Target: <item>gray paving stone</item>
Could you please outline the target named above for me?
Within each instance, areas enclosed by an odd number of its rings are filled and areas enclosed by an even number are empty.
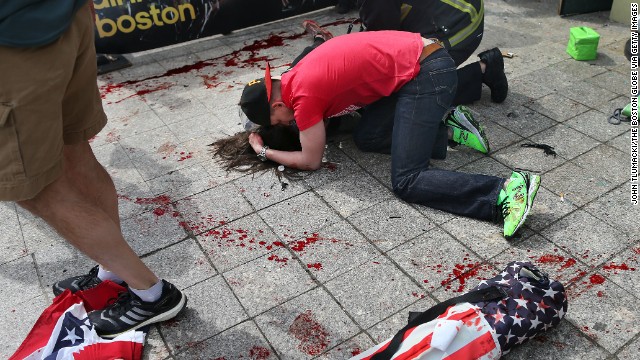
[[[504,238],[503,233],[503,226],[500,224],[495,224],[491,222],[482,221],[459,217],[457,217],[442,225],[442,228],[448,232],[461,243],[469,248],[484,259],[489,259],[507,249],[513,241],[523,240],[532,235],[530,230],[525,227],[519,230],[520,234],[516,236],[516,239],[509,241]],[[535,217],[535,212],[528,216]]]
[[[353,147],[352,151],[357,151],[351,140],[347,139],[336,144],[331,144],[324,153],[329,163],[324,165],[319,170],[306,174],[303,179],[311,188],[317,188],[321,186],[325,186],[332,182],[352,175],[362,170],[357,165],[353,160],[347,156],[343,150],[349,147]]]
[[[633,342],[625,347],[622,351],[617,354],[618,359],[623,360],[634,360],[638,358],[638,354],[640,353],[640,338],[636,338]]]
[[[155,112],[150,109],[146,111],[136,111],[132,113],[109,121],[110,129],[106,136],[107,137],[106,141],[116,142],[123,138],[135,136],[151,130],[162,127],[166,124],[158,117]]]
[[[590,341],[578,330],[565,320],[556,328],[537,336],[521,346],[516,346],[504,359],[509,360],[522,359],[522,360],[545,359],[565,359],[569,360],[592,359],[609,359],[610,354]]]
[[[358,229],[375,245],[384,251],[391,249],[415,237],[428,231],[435,226],[431,221],[409,205],[397,199],[393,198],[377,206],[364,210],[349,217],[348,220]]]
[[[514,79],[508,78],[509,86],[509,94],[522,94],[527,96],[533,99],[537,99],[553,93],[554,89],[544,85],[537,78],[537,73],[533,73],[526,75],[515,78]]]
[[[606,115],[596,110],[591,110],[567,121],[565,124],[602,142],[605,142],[614,138],[626,131],[629,127],[625,127],[609,124],[607,120],[610,114]]]
[[[142,182],[127,187],[123,189],[117,189],[119,217],[121,221],[135,216],[143,212],[156,210],[156,208],[163,207],[173,201],[168,195],[166,198],[154,196],[146,182]]]
[[[627,234],[632,239],[637,239],[640,235],[640,229],[637,225],[637,220],[640,216],[640,207],[632,205],[630,198],[630,183],[627,182],[611,192],[595,200],[584,208],[589,213],[611,225],[613,227]]]
[[[260,211],[259,214],[281,240],[286,241],[300,238],[317,230],[323,227],[334,223],[340,220],[339,216],[317,196],[311,192],[307,192]]]
[[[573,117],[581,114],[590,109],[587,107],[570,99],[558,94],[551,94],[553,95],[548,95],[540,99],[534,101],[526,106],[535,111],[559,122],[563,122]]]
[[[581,279],[590,271],[591,267],[584,264],[581,259],[573,256],[541,236],[535,235],[525,240],[515,244],[489,261],[499,270],[505,269],[510,262],[517,261],[528,261],[530,262],[548,274],[549,278],[560,282],[566,287],[575,282]]]
[[[247,315],[232,292],[221,276],[217,276],[188,288],[184,292],[188,299],[188,304],[184,311],[175,318],[160,325],[160,331],[170,349],[174,353],[181,351],[196,343],[209,338],[247,319]]]
[[[234,181],[235,186],[239,189],[244,196],[255,209],[261,209],[298,195],[310,189],[304,182],[296,179],[290,180],[285,178],[279,179],[274,171],[270,170],[265,172],[252,174],[244,176]]]
[[[202,342],[193,344],[187,348],[181,350],[176,356],[177,359],[259,359],[269,360],[278,358],[271,347],[266,341],[255,324],[251,321],[245,321]]]
[[[392,258],[403,270],[430,292],[442,286],[449,286],[455,290],[466,283],[467,273],[481,264],[482,260],[442,230],[436,228],[420,236],[399,246],[388,252],[388,256]]]
[[[220,272],[225,272],[237,266],[262,256],[277,249],[284,247],[284,243],[280,241],[262,219],[254,214],[250,215],[225,224],[205,232],[197,236],[197,240],[203,248],[206,255]]]
[[[147,183],[151,192],[155,195],[165,194],[173,199],[177,200],[205,191],[218,185],[207,172],[203,166],[199,164],[175,171],[148,181]]]
[[[311,291],[293,299],[259,316],[255,320],[269,341],[274,347],[280,359],[310,359],[323,353],[358,333],[359,329],[335,301],[322,288],[317,288]]]
[[[612,189],[616,186],[613,182],[589,173],[589,170],[584,169],[571,163],[566,163],[543,175],[543,180],[544,187],[560,196],[570,203],[577,206],[581,206],[599,197]]]
[[[342,216],[347,217],[361,210],[368,208],[394,196],[393,192],[385,187],[377,180],[363,172],[357,172],[352,175],[346,176],[341,179],[326,185],[317,188],[316,192],[334,209]]]
[[[391,162],[391,156],[387,154],[366,153],[359,150],[352,141],[343,143],[343,152],[352,159],[367,172],[380,180],[390,188],[391,188],[391,170],[390,166]]]
[[[630,132],[627,128],[623,134],[607,142],[607,145],[614,147],[619,150],[627,154],[630,154]],[[627,126],[622,124],[618,126]]]
[[[573,59],[568,59],[552,65],[553,70],[554,70],[569,77],[568,82],[575,80],[580,80],[596,76],[603,73],[607,71],[603,66],[593,66],[597,62],[591,61],[577,61]]]
[[[323,283],[377,257],[380,253],[352,226],[345,221],[340,221],[319,230],[300,239],[293,239],[288,244],[290,249],[300,258],[302,262],[316,279]]]
[[[189,238],[181,242],[159,251],[143,259],[146,264],[159,277],[167,280],[181,289],[187,288],[217,274],[194,239]]]
[[[149,105],[144,101],[138,97],[130,97],[134,96],[136,91],[125,86],[117,89],[112,92],[109,92],[109,84],[118,83],[116,82],[111,82],[100,87],[101,92],[103,95],[103,108],[109,120],[113,121],[131,116],[133,114],[137,114],[144,113],[150,110]],[[120,80],[124,81],[124,79],[130,80],[133,78],[122,76]]]
[[[13,260],[0,265],[0,276],[3,285],[0,289],[0,298],[7,299],[1,303],[0,312],[5,312],[8,308],[13,307],[20,303],[28,301],[42,295],[42,291],[39,285],[35,264],[32,256],[28,255]]]
[[[3,305],[0,311],[0,322],[6,324],[0,332],[3,338],[3,345],[0,349],[0,357],[7,359],[16,351],[28,334],[44,309],[51,304],[44,296],[37,296],[26,301],[8,306]],[[3,295],[2,299],[7,299]]]
[[[179,155],[180,148],[178,147],[179,141],[175,135],[171,132],[167,126],[164,126],[145,132],[141,134],[120,139],[120,143],[132,160],[141,157],[152,157],[157,160],[165,160],[168,164],[168,160],[174,160],[174,156]]]
[[[65,242],[65,240],[43,220],[35,216],[22,208],[17,207],[18,218],[27,250],[27,252],[33,252],[38,250],[53,242]]]
[[[494,152],[502,148],[522,140],[522,137],[492,121],[482,121],[482,126],[484,126],[485,132],[487,136],[490,147],[490,151]]]
[[[598,145],[598,142],[569,127],[564,124],[559,124],[529,138],[535,143],[539,143],[551,145],[560,157],[569,160],[579,155],[584,153]],[[541,155],[545,155],[543,151]]]
[[[138,255],[141,256],[153,251],[163,248],[183,239],[187,236],[186,232],[179,218],[175,216],[176,212],[169,207],[162,206],[151,212],[146,212],[139,215],[123,221],[121,226],[124,238]]]
[[[168,358],[170,355],[169,349],[166,345],[161,337],[159,332],[156,326],[151,326],[145,340],[142,357],[143,360],[159,360]]]
[[[630,164],[630,156],[612,147],[604,145],[600,145],[573,160],[574,163],[584,169],[587,169],[592,174],[604,178],[617,185],[629,180],[631,171]]]
[[[122,147],[116,142],[105,145],[98,148],[94,148],[94,153],[99,162],[102,164],[111,177],[117,190],[121,190],[144,182],[144,180]]]
[[[246,215],[252,212],[250,204],[244,199],[240,190],[232,184],[228,183],[220,186],[181,200],[176,203],[176,207],[178,211],[184,219],[184,223],[180,224],[186,229],[196,235],[205,231]]]
[[[598,266],[615,254],[630,244],[629,238],[617,229],[612,227],[582,210],[578,210],[544,230],[541,234],[548,239],[585,263],[590,266]]]
[[[624,76],[624,75],[614,71],[608,71],[606,72],[585,80],[596,86],[600,87],[615,93],[622,95],[628,95],[630,87],[630,76]]]
[[[352,316],[361,327],[367,328],[409,305],[424,294],[423,290],[414,283],[397,268],[386,257],[378,257],[326,283],[326,287],[342,306],[344,310]]]
[[[327,360],[339,360],[348,359],[352,357],[360,354],[375,345],[369,337],[362,333],[349,340],[342,343],[338,345],[326,353],[321,355],[316,359]]]
[[[458,171],[468,173],[480,174],[505,178],[505,179],[510,177],[512,173],[512,169],[509,168],[502,164],[498,162],[494,159],[489,157],[483,157],[483,158],[459,168]]]
[[[503,269],[496,269],[492,264],[484,263],[474,268],[467,268],[465,272],[452,271],[452,277],[457,276],[455,279],[443,286],[435,290],[432,294],[434,297],[440,301],[444,301],[453,297],[459,296],[471,290],[479,284],[483,280],[494,277]]]
[[[254,316],[282,303],[312,288],[316,285],[310,276],[286,249],[281,249],[237,267],[223,274],[235,294],[250,315]]]
[[[600,270],[601,273],[624,289],[632,295],[640,299],[640,241],[636,241],[633,246],[617,255],[612,259],[604,264]]]
[[[558,91],[564,96],[575,101],[591,108],[597,108],[606,104],[610,101],[618,97],[619,95],[608,90],[593,86],[592,84],[585,80],[574,80]]]
[[[630,103],[630,98],[627,94],[623,96],[620,96],[613,99],[604,104],[597,107],[596,110],[597,110],[607,115],[613,115],[615,110],[620,108],[621,109],[625,107],[626,105]]]
[[[176,121],[167,125],[168,128],[175,134],[178,141],[183,142],[213,133],[217,133],[222,121],[212,114],[204,113],[205,114],[197,115],[181,120]]]
[[[27,250],[18,218],[15,204],[7,202],[0,202],[0,217],[2,220],[2,234],[0,237],[0,264],[2,264],[15,259],[19,257],[27,255]]]
[[[576,206],[571,203],[564,198],[548,190],[544,186],[540,186],[531,211],[535,216],[527,217],[526,226],[536,231],[540,231],[547,227],[550,223],[555,222],[576,209]],[[545,178],[544,174],[541,178],[542,184],[545,184]]]
[[[526,169],[535,173],[543,173],[559,166],[566,161],[561,157],[554,157],[551,155],[545,155],[544,151],[541,149],[530,147],[521,147],[522,144],[536,143],[533,141],[529,141],[525,140],[500,150],[491,156],[506,166],[513,169],[518,168]],[[555,147],[557,144],[549,143],[545,144]]]
[[[425,216],[431,221],[436,224],[442,224],[456,217],[450,213],[435,209],[422,205],[414,204],[413,206],[421,213]]]
[[[578,329],[602,347],[612,353],[617,351],[628,341],[638,334],[639,330],[635,325],[640,313],[638,307],[637,300],[612,282],[607,280],[601,273],[592,273],[567,289],[569,298],[571,302],[567,311],[566,319],[575,324]]]
[[[377,344],[387,340],[392,337],[407,324],[409,313],[413,311],[418,312],[426,311],[437,303],[429,297],[421,297],[411,304],[379,322],[366,330],[371,336]]]
[[[95,262],[66,242],[54,242],[47,245],[34,252],[34,256],[37,266],[40,278],[40,282],[44,288],[43,290],[47,298],[53,299],[52,286],[55,282],[74,276],[87,274],[91,268],[95,266]]]

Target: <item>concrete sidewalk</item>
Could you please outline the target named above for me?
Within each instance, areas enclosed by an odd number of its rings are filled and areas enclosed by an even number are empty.
[[[608,115],[629,102],[630,66],[622,52],[629,28],[609,21],[607,12],[561,18],[555,14],[557,0],[486,0],[485,37],[478,51],[497,46],[518,56],[504,60],[511,91],[503,104],[490,103],[488,88],[471,110],[487,128],[492,151],[487,157],[458,147],[438,167],[508,177],[514,166],[542,173],[542,185],[521,238],[507,242],[499,225],[463,218],[397,200],[390,189],[390,157],[359,152],[348,136],[330,143],[327,157],[334,164],[283,187],[274,174],[227,173],[210,157],[208,143],[241,130],[236,104],[245,82],[262,75],[265,59],[279,72],[311,41],[299,25],[303,18],[312,18],[337,35],[344,34],[355,12],[340,17],[330,9],[217,37],[131,56],[133,67],[98,78],[110,123],[92,142],[95,153],[114,178],[119,193],[123,232],[134,249],[153,270],[185,291],[190,300],[185,313],[174,321],[152,327],[145,350],[146,359],[346,359],[393,335],[403,325],[409,311],[422,310],[476,286],[480,279],[495,276],[509,261],[529,259],[567,286],[570,299],[566,320],[558,327],[514,350],[507,359],[640,359],[640,207],[630,205],[629,124],[608,125]],[[94,263],[73,249],[41,221],[10,203],[0,203],[0,279],[1,359],[15,352],[42,310],[52,302],[51,284],[58,279],[87,272]],[[575,62],[565,51],[571,26],[592,26],[601,36],[597,61]],[[542,150],[519,146],[529,142],[549,144],[557,149],[558,157],[545,156]]]

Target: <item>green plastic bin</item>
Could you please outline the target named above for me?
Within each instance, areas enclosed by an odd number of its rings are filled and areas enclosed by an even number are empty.
[[[597,51],[600,35],[594,30],[585,26],[580,27],[574,27],[570,28],[570,36],[566,51],[571,56],[575,59],[583,61],[586,60],[594,60],[597,56]]]

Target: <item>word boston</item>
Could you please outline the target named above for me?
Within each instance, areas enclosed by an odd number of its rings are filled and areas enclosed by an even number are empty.
[[[138,52],[218,34],[226,34],[235,30],[315,10],[335,4],[337,0],[301,0],[279,1],[248,0],[94,0],[96,35],[96,52],[108,54],[120,54]]]

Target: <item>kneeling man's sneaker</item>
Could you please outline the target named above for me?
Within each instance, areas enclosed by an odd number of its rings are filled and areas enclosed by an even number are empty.
[[[501,190],[498,201],[498,205],[501,209],[504,222],[504,236],[508,239],[512,238],[524,223],[531,208],[539,187],[541,179],[539,175],[534,175],[524,171],[514,171],[511,176],[510,180],[505,189]]]
[[[171,283],[162,280],[163,284],[162,295],[156,302],[144,302],[130,290],[126,292],[121,293],[116,302],[101,310],[97,310],[92,312],[88,315],[91,322],[95,327],[96,332],[102,337],[107,338],[114,338],[123,333],[131,330],[135,330],[150,324],[168,320],[176,316],[186,305],[187,300],[186,296]]]
[[[449,114],[444,123],[452,129],[452,141],[457,144],[461,144],[486,154],[491,150],[483,128],[474,118],[468,108],[462,105],[458,105]]]

